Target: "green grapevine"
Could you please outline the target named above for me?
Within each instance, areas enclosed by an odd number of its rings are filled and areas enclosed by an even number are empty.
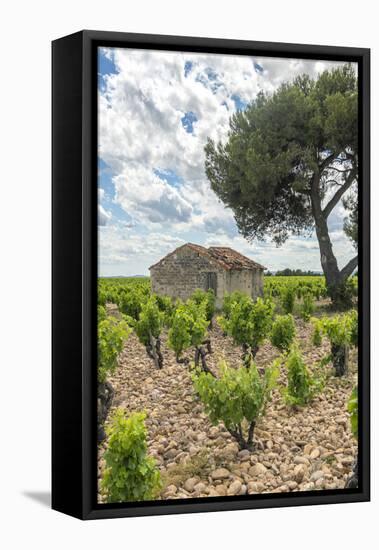
[[[237,369],[229,368],[225,362],[220,365],[220,375],[217,379],[208,373],[195,371],[192,375],[194,386],[205,406],[205,409],[213,425],[223,421],[226,428],[238,443],[241,449],[252,449],[254,429],[259,416],[264,414],[266,404],[270,399],[272,390],[275,386],[279,371],[276,363],[266,369],[262,377],[253,362],[248,370],[242,367]],[[246,421],[248,425],[247,433],[244,433],[243,426]]]
[[[136,323],[135,327],[135,331],[140,341],[145,347],[148,354],[153,360],[157,368],[162,368],[163,364],[163,357],[161,351],[161,347],[160,336],[163,324],[164,314],[160,311],[155,297],[151,296],[141,307],[141,310],[139,315],[139,319]]]
[[[147,450],[145,418],[146,414],[142,412],[132,414],[127,419],[122,409],[117,409],[107,430],[108,440],[108,446],[104,456],[106,466],[101,484],[102,489],[108,503],[152,500],[157,496],[162,486],[160,473],[153,458],[147,455]]]
[[[293,316],[290,314],[281,316],[277,316],[274,322],[273,322],[270,339],[271,339],[271,343],[281,351],[288,352],[295,336],[295,324]]]

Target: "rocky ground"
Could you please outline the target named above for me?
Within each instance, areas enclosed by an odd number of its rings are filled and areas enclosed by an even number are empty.
[[[166,346],[167,334],[162,337],[162,349],[164,357],[164,368],[158,371],[135,335],[131,334],[120,357],[117,371],[111,382],[116,390],[112,408],[123,407],[128,413],[144,410],[148,413],[147,421],[149,453],[154,456],[161,471],[164,484],[160,498],[167,499],[267,493],[276,493],[343,488],[352,466],[357,449],[355,441],[351,434],[346,404],[356,380],[356,351],[351,352],[350,374],[340,380],[331,375],[323,392],[306,407],[291,409],[284,404],[280,391],[276,390],[264,416],[258,421],[255,433],[255,451],[240,450],[223,425],[212,426],[199,399],[194,393],[188,369],[185,365],[177,364],[173,352]],[[216,324],[210,333],[214,353],[209,358],[209,366],[216,372],[218,362],[224,357],[230,365],[240,366],[241,352]],[[330,351],[326,341],[321,348],[313,348],[311,342],[311,325],[297,319],[297,334],[307,364],[311,367]],[[267,343],[258,351],[257,364],[263,367],[279,355],[277,351]],[[99,446],[99,479],[104,467],[103,453],[107,442]],[[285,374],[282,370],[279,382],[284,384]]]

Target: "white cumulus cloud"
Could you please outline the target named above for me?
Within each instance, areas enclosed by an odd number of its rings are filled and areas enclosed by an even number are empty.
[[[102,49],[102,53],[115,64],[116,73],[103,76],[99,99],[99,156],[110,168],[115,192],[113,202],[133,220],[126,233],[120,236],[120,228],[108,205],[99,205],[99,220],[103,233],[100,260],[100,265],[121,264],[132,274],[138,267],[145,272],[153,256],[179,243],[194,239],[200,243],[231,244],[242,252],[253,250],[256,255],[263,254],[267,265],[267,243],[252,246],[238,234],[232,212],[223,206],[211,189],[204,172],[204,146],[208,137],[222,141],[227,137],[230,116],[241,106],[252,101],[261,89],[271,93],[283,82],[305,72],[313,77],[334,64],[326,61],[282,59],[125,49]],[[300,254],[305,242],[294,238],[281,250],[296,250]],[[338,218],[332,218],[333,227],[336,231],[341,229],[341,213]],[[191,124],[183,123],[190,113]],[[280,249],[273,248],[278,259]],[[105,198],[100,191],[100,201]]]

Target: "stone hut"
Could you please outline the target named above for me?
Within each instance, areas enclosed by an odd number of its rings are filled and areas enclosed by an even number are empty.
[[[238,290],[254,298],[263,295],[263,272],[265,267],[229,247],[205,247],[191,243],[187,243],[168,254],[158,262],[150,267],[152,291],[160,295],[165,295],[186,300],[198,288],[205,290],[213,289],[216,297],[216,307],[222,307],[224,295]]]

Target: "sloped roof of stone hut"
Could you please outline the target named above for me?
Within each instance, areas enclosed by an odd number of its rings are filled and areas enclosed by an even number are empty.
[[[161,264],[165,260],[182,249],[186,247],[211,260],[213,260],[224,269],[228,270],[237,269],[235,270],[248,269],[266,269],[264,266],[258,263],[229,247],[212,247],[206,248],[200,245],[190,243],[186,243],[165,256],[155,264],[148,269],[154,268]]]

